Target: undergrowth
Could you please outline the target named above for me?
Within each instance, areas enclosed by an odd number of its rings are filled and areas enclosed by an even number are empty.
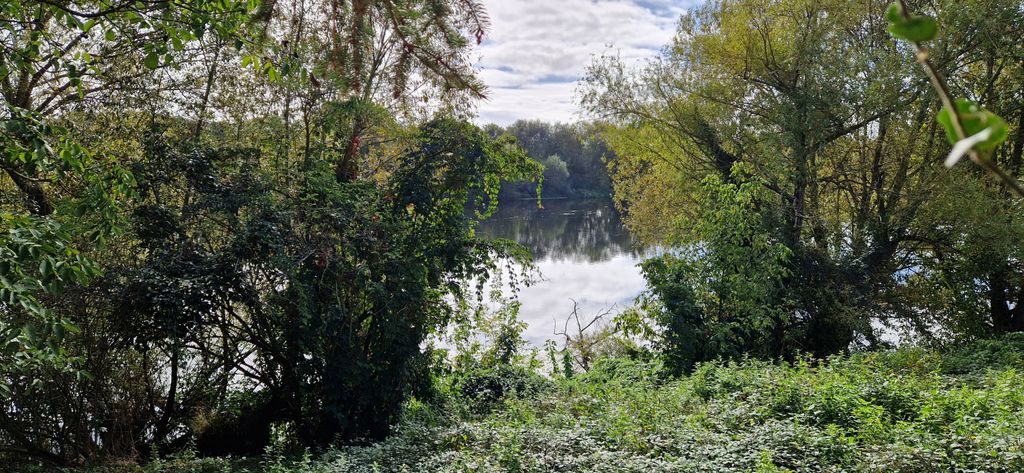
[[[689,377],[667,379],[656,362],[606,358],[590,371],[568,379],[549,379],[524,369],[503,369],[453,375],[438,381],[439,394],[432,402],[410,401],[395,434],[383,442],[338,447],[319,453],[288,451],[288,438],[278,438],[262,459],[204,459],[180,456],[153,461],[145,466],[106,467],[98,471],[197,472],[210,471],[269,472],[649,472],[672,471],[715,472],[845,472],[1024,471],[1024,336],[941,351],[908,349],[780,364],[753,360],[701,364]]]

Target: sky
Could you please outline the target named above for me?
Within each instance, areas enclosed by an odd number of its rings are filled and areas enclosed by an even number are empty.
[[[620,54],[627,61],[638,62],[656,55],[672,38],[679,15],[700,0],[484,0],[492,23],[490,33],[481,46],[480,75],[489,87],[489,100],[479,105],[477,122],[506,125],[518,119],[538,119],[551,122],[568,122],[582,118],[575,103],[576,82],[582,75],[594,56],[607,52]]]

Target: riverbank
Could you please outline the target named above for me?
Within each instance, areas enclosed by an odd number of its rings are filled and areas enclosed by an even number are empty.
[[[948,351],[914,349],[862,354],[815,363],[776,364],[759,361],[705,364],[690,376],[675,380],[661,378],[656,364],[626,359],[606,359],[589,372],[568,379],[543,377],[524,368],[502,368],[458,374],[437,380],[435,399],[411,401],[396,435],[384,441],[301,456],[288,456],[285,436],[263,458],[246,460],[178,458],[152,463],[144,471],[405,472],[650,472],[673,471],[728,472],[822,471],[893,472],[956,471],[1024,471],[1024,352],[1024,336],[997,342],[982,342]],[[138,467],[103,471],[142,471]]]

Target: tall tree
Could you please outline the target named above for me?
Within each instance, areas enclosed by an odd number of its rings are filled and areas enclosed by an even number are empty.
[[[795,318],[775,323],[778,336],[798,334],[789,348],[824,354],[845,350],[854,340],[875,343],[878,323],[906,317],[915,312],[906,299],[894,295],[921,256],[934,255],[933,240],[917,223],[923,207],[939,196],[953,196],[943,183],[954,175],[941,169],[941,156],[947,149],[934,121],[939,105],[924,76],[904,66],[912,62],[911,51],[891,41],[882,14],[888,2],[858,2],[783,0],[711,1],[683,16],[676,39],[660,59],[635,72],[611,56],[592,65],[582,99],[590,112],[615,124],[607,135],[619,157],[613,169],[618,202],[626,209],[631,226],[647,238],[688,246],[703,241],[694,224],[709,210],[700,206],[701,181],[710,174],[732,182],[737,164],[764,184],[773,197],[761,203],[760,211],[771,223],[772,235],[793,252],[785,291],[795,302]],[[945,70],[961,67],[985,70],[974,46],[995,41],[989,30],[1016,30],[1018,18],[1000,14],[985,18],[981,27],[966,27],[963,10],[988,11],[992,5],[967,7],[960,1],[937,5],[939,18],[956,18],[932,60]],[[988,49],[993,64],[1014,64],[1013,45]],[[1004,2],[991,11],[1017,8],[1017,2]]]
[[[119,229],[122,209],[133,185],[130,173],[111,156],[88,149],[63,125],[76,109],[101,103],[152,74],[152,70],[175,63],[175,55],[206,37],[237,38],[246,21],[249,2],[43,2],[4,2],[0,9],[0,89],[4,103],[3,129],[0,133],[0,167],[4,171],[0,252],[4,262],[0,269],[0,294],[5,302],[0,307],[0,336],[10,341],[0,358],[5,371],[13,373],[36,362],[67,366],[71,362],[58,347],[62,333],[75,329],[73,321],[48,309],[41,299],[58,294],[68,285],[85,282],[100,273],[87,251],[104,242]],[[1,387],[9,380],[0,379]]]

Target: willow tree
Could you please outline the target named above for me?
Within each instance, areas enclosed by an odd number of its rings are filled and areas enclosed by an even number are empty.
[[[754,178],[770,191],[759,204],[759,217],[772,229],[771,236],[792,251],[788,274],[777,281],[785,288],[773,303],[789,314],[766,325],[776,341],[789,340],[777,355],[800,349],[822,354],[844,350],[854,341],[876,342],[874,322],[914,315],[914,308],[894,292],[922,254],[931,254],[931,238],[922,232],[917,220],[923,206],[942,194],[952,174],[940,168],[947,146],[934,120],[940,106],[924,75],[906,66],[913,63],[912,49],[891,40],[883,14],[889,2],[871,1],[738,0],[709,2],[682,17],[677,37],[660,59],[634,71],[612,56],[596,62],[587,76],[582,101],[589,111],[616,124],[607,131],[619,158],[614,167],[617,202],[627,210],[629,222],[641,235],[679,245],[699,244],[702,236],[695,232],[710,210],[700,207],[704,178],[712,174],[727,183]],[[933,61],[942,70],[982,66],[981,44],[997,40],[988,29],[1013,30],[1018,19],[1007,13],[984,18],[982,30],[958,17],[933,53]],[[953,17],[982,7],[965,8],[957,2],[939,5],[939,15]],[[988,59],[996,64],[1015,61],[1010,49],[990,48]],[[996,10],[1019,8],[1015,2],[1002,2]],[[739,163],[746,176],[733,173]]]

